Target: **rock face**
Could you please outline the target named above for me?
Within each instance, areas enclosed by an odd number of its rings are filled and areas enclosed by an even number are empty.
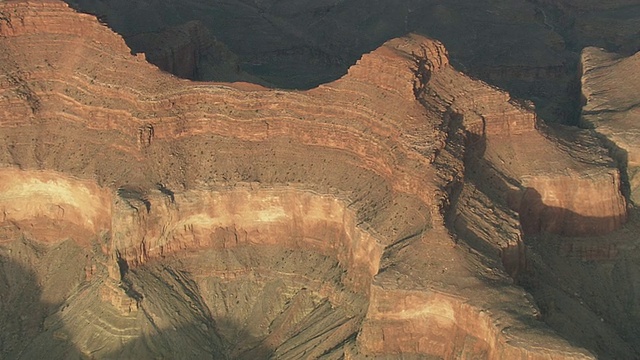
[[[640,84],[638,80],[638,72],[640,68],[640,53],[624,58],[607,52],[601,49],[591,47],[584,50],[581,57],[582,71],[582,92],[585,103],[582,115],[582,121],[585,126],[594,128],[596,132],[604,137],[614,157],[618,160],[626,173],[625,186],[631,200],[637,204],[640,200],[640,179],[637,175],[640,168],[640,138],[637,133],[640,125],[640,101],[637,95],[640,90]]]
[[[571,66],[575,61],[558,30],[546,23],[539,9],[539,4],[524,0],[474,1],[452,1],[422,0],[352,1],[339,3],[262,0],[258,2],[231,0],[221,4],[195,0],[188,5],[175,0],[161,7],[147,1],[107,2],[92,0],[68,0],[69,5],[81,10],[99,15],[135,49],[135,42],[129,41],[137,35],[159,32],[167,27],[172,28],[182,26],[186,19],[197,19],[242,59],[242,69],[265,81],[282,87],[309,88],[340,77],[363,53],[370,51],[389,39],[413,32],[435,37],[445,42],[452,53],[456,64],[485,80],[511,89],[545,104],[564,97],[570,76],[576,75]],[[551,120],[564,121],[567,115],[554,103],[549,112]],[[548,22],[555,20],[549,11]]]
[[[292,0],[263,0],[259,1],[229,0],[222,4],[203,0],[193,0],[188,3],[167,0],[161,4],[138,0],[124,1],[66,0],[73,8],[98,15],[133,46],[131,39],[140,34],[156,33],[181,27],[189,20],[198,20],[241,59],[241,69],[278,87],[308,88],[339,78],[365,52],[369,52],[389,39],[412,32],[439,39],[446,44],[454,64],[473,76],[510,91],[514,96],[535,101],[538,113],[545,121],[577,125],[580,113],[579,79],[576,75],[580,51],[587,46],[597,46],[628,55],[640,50],[640,39],[637,35],[640,19],[640,5],[634,0],[589,1],[567,0],[454,0],[445,2],[437,0],[393,0],[379,1],[353,0],[336,3],[331,1],[303,2]]]
[[[166,29],[160,32],[138,34],[127,39],[127,44],[137,53],[144,53],[147,60],[161,69],[185,79],[208,81],[248,81],[259,83],[260,79],[241,71],[239,58],[228,49],[224,44],[217,40],[203,24],[198,21],[191,21],[179,26]]]
[[[0,3],[0,214],[0,300],[2,321],[1,354],[9,358],[62,358],[89,356],[99,358],[167,357],[204,358],[347,358],[411,356],[550,359],[591,358],[591,354],[559,337],[538,319],[539,313],[529,296],[511,280],[524,268],[522,234],[545,231],[571,235],[610,232],[627,219],[618,171],[603,151],[562,141],[562,136],[585,137],[574,131],[537,129],[534,113],[502,92],[451,68],[444,45],[416,34],[391,40],[359,60],[343,78],[307,91],[272,90],[248,83],[198,83],[172,77],[131,53],[124,41],[90,15],[78,14],[59,1],[20,1]]]
[[[572,236],[603,234],[619,228],[626,220],[626,202],[620,191],[620,173],[606,153],[592,137],[583,132],[560,128],[553,130],[541,125],[542,129],[537,129],[535,116],[526,106],[510,99],[508,94],[497,90],[479,82],[474,82],[454,72],[441,71],[432,75],[428,90],[434,92],[447,103],[448,110],[467,131],[468,165],[467,178],[472,179],[477,186],[494,198],[503,198],[511,209],[518,212],[525,233],[534,234],[542,231]],[[446,86],[447,82],[460,84],[456,87]]]
[[[561,30],[566,33],[567,42],[577,43],[579,50],[587,46],[605,47],[613,51],[617,51],[628,55],[640,50],[640,40],[637,36],[637,29],[640,24],[640,4],[633,0],[615,0],[604,2],[595,1],[561,0],[542,0],[536,2],[547,9],[546,16],[550,18],[559,16]]]

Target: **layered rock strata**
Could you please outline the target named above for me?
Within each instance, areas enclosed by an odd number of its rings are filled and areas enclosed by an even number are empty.
[[[437,38],[445,42],[458,66],[488,82],[507,88],[519,96],[534,99],[542,112],[549,115],[548,120],[576,122],[576,111],[568,106],[577,92],[575,77],[576,54],[572,52],[573,41],[564,38],[564,30],[570,23],[558,20],[560,11],[543,8],[540,1],[514,0],[482,1],[452,1],[444,3],[436,0],[392,0],[383,2],[351,1],[342,3],[263,0],[251,3],[241,0],[230,0],[222,4],[199,0],[192,0],[188,4],[176,3],[171,6],[156,6],[146,1],[134,0],[125,3],[90,0],[67,0],[69,4],[82,11],[98,14],[117,32],[127,39],[135,34],[155,32],[167,27],[179,26],[188,19],[197,19],[207,26],[213,34],[241,57],[243,69],[280,87],[308,88],[338,78],[365,52],[371,51],[388,39],[413,32]],[[627,32],[623,39],[634,38]],[[563,114],[573,115],[568,120]]]
[[[537,320],[537,310],[523,289],[515,287],[504,269],[513,274],[521,267],[521,233],[515,210],[527,232],[550,231],[570,234],[614,229],[625,220],[625,206],[617,187],[617,169],[607,159],[597,162],[586,150],[557,146],[535,128],[535,115],[512,101],[507,94],[467,77],[450,67],[443,44],[416,35],[392,40],[360,60],[344,78],[305,92],[273,90],[247,83],[197,83],[171,77],[130,52],[122,39],[88,15],[78,14],[59,1],[0,3],[1,66],[0,89],[0,208],[2,212],[0,254],[5,271],[1,305],[24,310],[23,303],[33,303],[34,313],[6,317],[7,330],[1,337],[4,355],[23,358],[85,356],[102,358],[172,356],[238,358],[328,358],[376,356],[425,355],[446,358],[591,358],[589,353],[570,345]],[[598,194],[566,186],[577,178],[600,185]],[[601,206],[585,207],[597,195]],[[29,292],[21,291],[20,282],[34,286]],[[542,150],[547,159],[534,160]],[[583,222],[592,217],[607,221]]]
[[[640,120],[640,102],[637,95],[640,90],[640,85],[638,71],[640,67],[640,53],[624,58],[597,48],[590,47],[583,50],[581,58],[583,107],[581,120],[584,126],[592,128],[598,133],[602,135],[611,151],[613,157],[616,158],[625,173],[625,185],[630,198],[635,204],[640,200],[640,179],[637,175],[640,165],[640,137],[638,131]]]
[[[468,155],[467,177],[492,198],[504,200],[512,210],[518,212],[524,232],[528,234],[548,232],[571,236],[584,236],[608,233],[618,228],[625,222],[627,214],[626,202],[620,190],[621,184],[620,173],[604,148],[588,133],[566,128],[551,129],[537,122],[534,113],[529,109],[532,105],[515,101],[507,94],[480,82],[473,81],[449,68],[433,74],[424,94],[435,93],[441,99],[450,115],[450,122],[457,122],[467,130],[466,136]],[[452,88],[451,82],[459,85]]]

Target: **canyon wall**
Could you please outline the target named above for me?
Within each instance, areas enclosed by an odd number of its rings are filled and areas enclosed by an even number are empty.
[[[640,117],[637,95],[640,90],[637,79],[640,66],[640,53],[624,58],[597,48],[590,47],[583,50],[581,59],[582,93],[584,104],[581,120],[584,126],[592,128],[601,135],[612,156],[618,161],[624,174],[623,183],[627,196],[636,204],[640,199],[640,180],[637,175],[640,164],[637,130]]]
[[[432,74],[429,90],[438,94],[454,117],[467,131],[466,139],[468,152],[467,177],[474,182],[475,186],[495,198],[500,199],[511,209],[518,212],[523,229],[528,234],[547,232],[572,236],[588,236],[607,233],[619,228],[627,219],[626,201],[621,191],[620,173],[615,163],[596,139],[583,131],[564,128],[551,128],[538,124],[530,104],[520,103],[510,98],[508,94],[480,82],[472,82],[463,78],[452,69]],[[454,82],[465,85],[452,88],[446,84]]]
[[[292,249],[303,249],[337,259],[346,272],[345,283],[360,292],[367,292],[371,279],[377,272],[383,247],[376,238],[356,226],[355,213],[338,199],[292,188],[275,189],[245,188],[239,186],[231,190],[193,190],[168,196],[159,192],[147,196],[145,200],[153,210],[146,213],[144,205],[137,207],[127,197],[116,200],[115,211],[111,216],[112,246],[122,261],[126,261],[132,267],[139,266],[150,260],[166,257],[184,251],[231,249],[238,247],[250,247],[279,246]]]
[[[147,34],[181,26],[186,19],[201,21],[221,41],[240,57],[242,69],[270,83],[289,88],[310,88],[341,77],[361,55],[374,49],[387,40],[412,32],[440,39],[452,53],[453,63],[464,71],[493,84],[507,89],[518,97],[535,100],[548,121],[567,123],[577,121],[575,105],[577,92],[575,73],[576,57],[573,40],[565,38],[565,30],[571,23],[561,17],[562,12],[539,1],[516,0],[443,2],[434,0],[397,0],[371,3],[367,1],[302,3],[294,1],[265,0],[256,3],[234,0],[227,1],[224,6],[196,0],[187,5],[165,7],[134,0],[127,3],[106,3],[94,0],[68,0],[69,5],[82,11],[97,14],[128,41],[139,34]],[[633,27],[626,25],[623,39],[633,41]]]
[[[248,83],[203,83],[178,79],[147,63],[143,56],[132,56],[124,41],[89,15],[79,14],[57,1],[0,3],[1,76],[0,81],[0,208],[2,212],[0,247],[3,263],[20,263],[26,276],[44,284],[44,298],[35,300],[44,328],[26,343],[11,339],[10,357],[62,356],[72,352],[100,357],[163,356],[188,352],[194,356],[218,356],[223,358],[379,356],[422,355],[450,358],[466,355],[487,358],[524,357],[532,359],[591,358],[591,354],[568,343],[540,322],[534,302],[509,278],[523,268],[520,224],[540,224],[533,230],[578,234],[616,229],[627,215],[610,160],[581,148],[564,149],[537,128],[534,113],[502,92],[452,69],[443,44],[414,34],[391,40],[361,58],[343,78],[307,91],[274,90]],[[66,250],[74,260],[51,284],[46,279]],[[577,189],[566,185],[589,175],[597,185]],[[522,209],[560,208],[561,222],[542,211],[528,213]],[[581,215],[611,219],[603,224],[583,223]],[[51,292],[65,279],[71,285]],[[12,319],[12,329],[20,329],[20,319]],[[533,200],[528,188],[544,195]],[[560,186],[567,197],[547,195],[557,193]]]

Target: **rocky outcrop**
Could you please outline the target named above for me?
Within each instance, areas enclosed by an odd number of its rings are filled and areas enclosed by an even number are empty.
[[[601,145],[588,134],[577,130],[562,128],[551,129],[542,125],[538,128],[534,114],[527,104],[521,104],[511,99],[509,95],[480,82],[471,82],[451,69],[433,74],[429,89],[440,97],[448,109],[466,130],[468,147],[475,152],[470,154],[467,177],[475,180],[475,186],[488,193],[493,198],[502,198],[511,210],[518,211],[523,229],[528,234],[547,232],[572,236],[586,236],[608,233],[620,227],[626,220],[627,213],[626,202],[620,190],[620,173]],[[454,82],[463,85],[459,87],[451,87],[446,84]]]
[[[605,143],[610,150],[611,154],[618,162],[624,175],[623,184],[630,199],[636,204],[640,200],[640,180],[636,174],[640,166],[639,139],[637,135],[638,123],[640,119],[640,103],[636,95],[640,89],[637,79],[637,72],[640,67],[640,53],[627,58],[623,58],[596,48],[586,48],[583,52],[581,57],[582,79],[582,94],[585,103],[582,112],[582,121],[585,126],[592,128],[605,139]]]
[[[626,212],[625,201],[620,192],[620,180],[619,175],[615,170],[604,174],[598,174],[592,177],[585,177],[578,174],[561,178],[549,178],[541,176],[525,180],[525,189],[520,200],[519,211],[522,221],[523,230],[527,233],[549,232],[567,236],[589,236],[607,234],[619,228],[626,220]]]
[[[29,300],[40,310],[41,330],[20,341],[23,319],[11,319],[12,338],[7,357],[64,357],[77,353],[103,358],[187,354],[191,357],[258,358],[425,355],[449,358],[462,357],[588,358],[592,355],[560,338],[537,319],[538,309],[503,270],[515,275],[522,266],[521,234],[512,204],[520,213],[521,223],[541,224],[535,231],[581,232],[596,231],[573,214],[611,218],[602,231],[619,226],[626,215],[614,180],[618,170],[605,160],[597,163],[585,149],[560,147],[536,129],[534,113],[510,100],[508,94],[471,79],[451,68],[443,44],[415,35],[392,40],[360,59],[343,78],[307,91],[270,90],[250,83],[194,83],[167,75],[138,56],[131,56],[123,40],[90,16],[79,14],[58,1],[1,3],[0,106],[0,208],[3,212],[0,254],[3,264],[24,263],[23,277],[43,286],[40,300],[18,292],[13,281],[7,282],[8,305]],[[578,176],[590,176],[601,186],[602,200],[595,208],[586,208],[584,198],[597,196],[587,191],[567,188],[567,197],[542,196],[541,204],[562,209],[565,222],[521,211],[538,205],[526,189],[549,195]],[[50,275],[67,256],[72,260],[60,275]],[[543,161],[535,160],[533,148],[546,153]],[[483,217],[486,207],[496,207],[492,216]]]
[[[112,219],[111,229],[113,237],[113,245],[122,261],[133,267],[141,265],[150,260],[171,256],[184,251],[223,250],[245,247],[279,246],[290,249],[303,249],[336,259],[346,271],[344,283],[366,294],[372,278],[378,270],[383,247],[375,237],[356,226],[356,214],[342,201],[333,197],[290,188],[276,189],[244,188],[239,186],[233,190],[206,191],[196,190],[167,195],[159,192],[147,195],[139,207],[133,202],[137,201],[126,194],[120,194]],[[154,211],[146,212],[144,202]]]

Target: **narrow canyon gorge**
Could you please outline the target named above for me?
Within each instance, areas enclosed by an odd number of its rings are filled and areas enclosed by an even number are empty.
[[[317,359],[632,359],[640,356],[640,251],[638,126],[640,57],[630,53],[634,45],[609,33],[608,42],[624,44],[608,50],[586,46],[579,56],[573,51],[594,37],[592,28],[581,24],[555,31],[579,12],[616,11],[570,1],[525,1],[522,24],[538,21],[531,47],[541,58],[523,59],[511,54],[489,65],[489,56],[501,58],[492,48],[480,53],[480,42],[462,51],[469,40],[413,28],[423,12],[452,26],[459,23],[461,1],[439,6],[403,1],[403,16],[389,10],[388,23],[375,19],[386,7],[375,2],[370,19],[339,28],[354,35],[338,41],[335,33],[304,33],[282,14],[307,22],[310,17],[333,24],[348,24],[354,4],[284,5],[274,1],[231,1],[218,7],[193,0],[185,3],[21,0],[0,3],[0,359]],[[251,31],[261,33],[259,41],[243,42]],[[520,8],[500,2],[510,17]],[[211,25],[221,13],[234,15]],[[617,4],[635,10],[635,2]]]

